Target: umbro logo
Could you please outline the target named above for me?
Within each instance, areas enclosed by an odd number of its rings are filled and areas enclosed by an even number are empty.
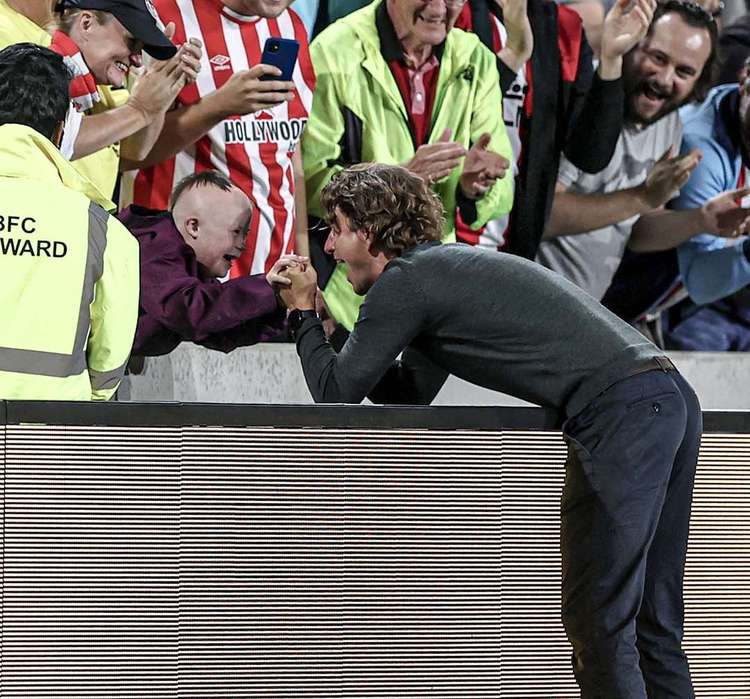
[[[222,55],[217,55],[210,58],[209,61],[212,66],[213,70],[231,70],[230,59],[228,56]]]

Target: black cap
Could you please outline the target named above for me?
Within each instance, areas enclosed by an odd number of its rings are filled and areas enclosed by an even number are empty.
[[[146,53],[158,60],[165,60],[174,56],[177,50],[175,46],[158,27],[155,17],[155,11],[149,10],[150,0],[61,0],[56,7],[57,12],[63,12],[67,9],[81,9],[102,11],[114,15],[120,22],[135,38],[141,42]]]

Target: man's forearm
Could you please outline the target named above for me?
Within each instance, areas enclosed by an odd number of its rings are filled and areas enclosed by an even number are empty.
[[[96,152],[128,137],[143,129],[149,125],[149,119],[143,111],[127,103],[121,106],[102,113],[83,117],[79,133],[74,145],[73,160],[81,158]]]
[[[308,232],[308,222],[306,192],[304,173],[301,156],[301,151],[299,145],[292,157],[292,161],[295,189],[294,200],[295,198],[295,206],[296,226],[295,233],[296,237],[294,250],[298,254],[309,258],[310,250]]]
[[[600,78],[606,81],[619,79],[622,74],[622,57],[610,58],[606,58],[602,57],[597,68],[597,72]]]
[[[637,187],[604,194],[582,194],[563,191],[556,192],[553,203],[551,215],[544,234],[544,239],[585,233],[605,227],[644,213],[652,209],[640,195],[640,191]]]
[[[685,210],[658,210],[649,212],[641,216],[634,226],[627,246],[633,251],[641,253],[662,251],[674,248],[705,230],[705,225],[700,209],[689,209]]]
[[[606,167],[613,155],[622,130],[624,93],[621,79],[604,80],[596,73],[591,79],[588,89],[578,91],[572,115],[567,124],[564,151],[565,156],[575,167],[588,173],[597,173]]]
[[[135,160],[123,158],[121,164],[121,170],[129,170],[146,168],[168,159],[195,142],[228,115],[223,111],[221,99],[215,92],[208,95],[195,104],[179,107],[168,112],[164,119],[163,127],[154,145],[146,156]]]
[[[296,345],[306,383],[315,403],[333,403],[345,401],[335,376],[336,354],[326,339],[321,320],[309,318],[304,320],[302,326],[298,332]],[[363,396],[356,402],[361,402]]]
[[[121,142],[121,146],[120,153],[121,159],[136,161],[146,157],[153,147],[157,140],[163,128],[165,115],[163,113],[156,116],[149,125],[128,137]]]

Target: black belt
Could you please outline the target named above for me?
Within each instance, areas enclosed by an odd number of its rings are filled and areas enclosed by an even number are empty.
[[[623,378],[628,378],[648,371],[659,370],[666,372],[673,371],[677,371],[677,369],[670,359],[665,356],[655,356],[640,362],[631,368]]]

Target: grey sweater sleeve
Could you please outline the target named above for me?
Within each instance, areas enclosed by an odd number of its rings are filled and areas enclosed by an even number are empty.
[[[338,356],[326,340],[321,322],[313,318],[305,320],[297,334],[297,348],[307,385],[315,402],[360,403],[373,389],[387,372],[396,358],[420,332],[426,321],[426,309],[421,290],[410,282],[408,270],[397,263],[391,263],[370,290],[361,308],[358,321]]]

